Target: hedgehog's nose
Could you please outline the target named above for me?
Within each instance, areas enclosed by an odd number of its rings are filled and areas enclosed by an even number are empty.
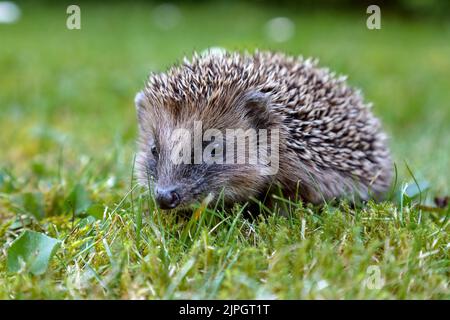
[[[175,188],[174,187],[170,187],[166,188],[157,187],[156,190],[156,201],[161,209],[172,209],[178,206],[180,202],[180,197]]]

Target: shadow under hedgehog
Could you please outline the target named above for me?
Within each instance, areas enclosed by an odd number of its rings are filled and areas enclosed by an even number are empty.
[[[224,204],[244,203],[253,198],[261,200],[270,198],[274,184],[281,189],[284,197],[317,204],[334,199],[349,198],[364,200],[371,198],[381,199],[390,186],[392,177],[392,163],[385,135],[378,120],[370,110],[371,106],[363,101],[362,93],[346,85],[345,77],[339,77],[325,68],[318,67],[316,60],[288,56],[281,53],[256,52],[254,53],[224,53],[194,54],[193,58],[171,68],[167,72],[150,75],[145,87],[135,98],[139,125],[139,150],[136,160],[139,182],[149,187],[161,209],[185,209],[194,203],[223,197]],[[256,136],[230,137],[226,134],[231,129],[238,129],[242,132],[256,132]],[[232,145],[242,140],[248,148],[234,150]],[[198,130],[200,124],[201,139],[187,133]],[[245,161],[230,162],[224,160],[234,160],[242,154]],[[266,153],[271,154],[270,161],[260,161]],[[215,161],[200,159],[209,153]],[[278,133],[264,140],[263,133]],[[202,149],[200,153],[194,151],[196,144]],[[250,147],[251,141],[256,142],[256,149]],[[204,134],[215,129],[216,135]],[[180,155],[185,161],[175,161]],[[174,136],[174,132],[184,132]],[[256,157],[257,161],[248,161]]]

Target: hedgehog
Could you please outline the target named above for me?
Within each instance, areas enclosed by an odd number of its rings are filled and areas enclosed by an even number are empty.
[[[226,205],[245,203],[252,199],[269,202],[280,189],[286,199],[318,204],[337,199],[382,200],[391,184],[392,164],[387,139],[380,122],[371,111],[372,105],[364,101],[361,91],[348,85],[344,76],[337,75],[326,68],[319,66],[317,59],[290,56],[279,52],[257,51],[253,53],[230,52],[194,54],[191,59],[185,58],[165,72],[151,73],[142,91],[138,92],[135,99],[138,123],[138,148],[136,163],[139,181],[153,193],[159,208],[169,210],[186,209],[207,199],[220,199]],[[244,161],[235,162],[239,150],[231,148],[236,141],[243,141],[248,150],[240,149]],[[225,132],[231,129],[242,130],[245,135],[232,137],[232,144]],[[266,161],[261,161],[263,154],[277,155]],[[197,128],[203,136],[197,137],[189,133]],[[213,129],[216,135],[204,134]],[[250,148],[250,139],[257,148]],[[201,148],[196,156],[194,148]],[[226,155],[230,155],[229,161],[224,161]],[[251,131],[256,135],[245,134]]]

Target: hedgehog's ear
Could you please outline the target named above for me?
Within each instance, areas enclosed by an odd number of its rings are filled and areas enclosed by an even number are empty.
[[[246,117],[251,121],[256,129],[267,129],[273,127],[275,123],[273,114],[270,111],[270,105],[271,101],[268,95],[262,92],[258,91],[251,91],[253,92],[246,93],[242,99],[242,103]]]
[[[138,119],[139,123],[141,123],[143,115],[145,108],[146,99],[145,95],[143,91],[141,91],[137,93],[134,100]]]
[[[147,108],[147,104],[148,102],[144,92],[140,90],[136,95],[134,100],[135,104],[136,111],[138,123],[138,128],[140,132],[144,131],[148,131],[144,129],[147,127],[145,124],[146,121],[145,116]]]
[[[144,108],[146,97],[145,99],[145,95],[143,91],[139,91],[136,95],[134,99],[136,109],[138,110],[142,108]]]

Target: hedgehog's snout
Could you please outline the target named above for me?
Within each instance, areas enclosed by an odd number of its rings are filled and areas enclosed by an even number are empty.
[[[169,209],[173,209],[177,207],[180,203],[181,202],[181,198],[179,192],[175,186],[171,186],[167,187],[156,187],[155,194],[155,199],[159,207],[164,210]]]

